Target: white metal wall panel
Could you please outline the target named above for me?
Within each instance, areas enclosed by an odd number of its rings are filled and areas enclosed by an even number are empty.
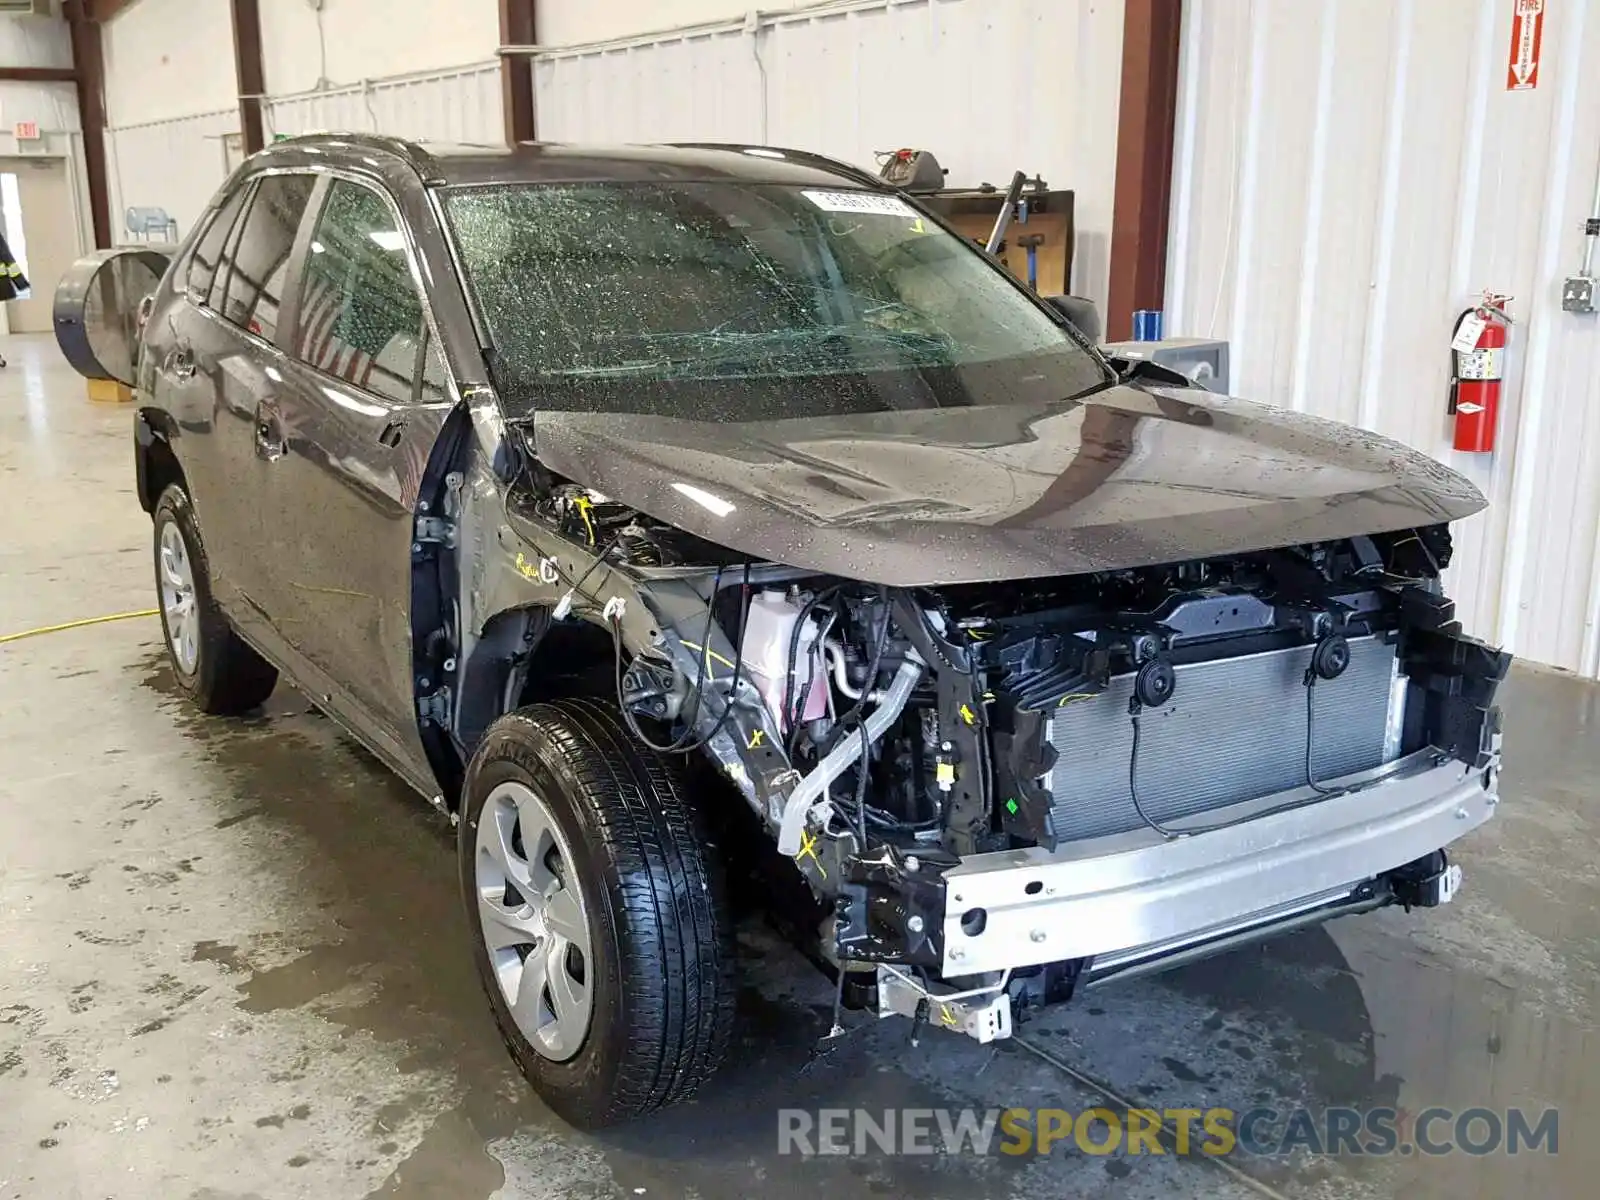
[[[313,4],[303,0],[268,0],[260,8],[266,90],[273,95],[289,95],[318,88],[319,83],[340,85],[362,79],[381,79],[481,62],[493,56],[499,43],[499,6],[491,0],[345,0]]]
[[[237,102],[237,86],[229,4],[224,0],[142,0],[124,7],[101,28],[105,67],[105,97],[109,122],[118,126],[142,126],[152,122],[219,110]]]
[[[8,66],[72,67],[72,56],[69,32],[64,20],[58,17],[8,16],[0,20],[0,55]]]
[[[1600,326],[1559,309],[1560,280],[1580,264],[1581,230],[1600,168],[1600,115],[1589,65],[1600,59],[1600,0],[1561,0],[1547,4],[1539,88],[1529,93],[1504,90],[1514,0],[1186,0],[1168,282],[1169,332],[1230,339],[1236,393],[1367,426],[1407,442],[1469,474],[1490,497],[1490,512],[1461,524],[1450,586],[1469,628],[1531,659],[1600,675],[1600,554],[1600,415]],[[1514,295],[1515,329],[1503,395],[1498,452],[1491,457],[1455,454],[1444,409],[1450,326],[1456,314],[1484,287]]]
[[[6,154],[61,153],[54,145],[45,145],[53,135],[67,135],[81,129],[73,84],[0,81],[0,150]],[[19,67],[70,67],[73,63],[66,24],[61,19],[28,16],[0,18],[0,62]],[[15,125],[22,122],[36,122],[42,135],[39,143],[16,144],[11,133]]]
[[[866,0],[809,10],[762,12],[753,29],[737,23],[549,51],[535,61],[535,80],[540,137],[563,141],[634,142],[689,140],[754,141],[814,150],[874,169],[874,153],[910,144],[929,147],[949,170],[950,185],[1004,184],[1018,167],[1076,193],[1075,289],[1105,302],[1119,94],[1122,6],[1105,0]]]
[[[534,65],[538,132],[543,140],[603,144],[676,141],[760,141],[763,87],[750,36],[732,29],[715,32],[537,58]]]
[[[238,114],[235,109],[106,130],[111,215],[114,242],[129,241],[123,215],[130,206],[162,207],[178,222],[180,238],[187,235],[228,173],[230,164],[224,138],[238,133]]]
[[[741,20],[752,7],[748,0],[604,0],[539,0],[537,19],[539,40],[542,45],[557,47],[631,36],[647,31],[722,21]],[[806,7],[815,0],[765,0],[757,7],[764,12]]]
[[[0,82],[0,112],[3,116],[4,126],[0,139],[8,143],[6,152],[10,153],[9,143],[15,124],[30,121],[37,123],[41,134],[74,132],[81,128],[74,88],[72,84]],[[28,147],[18,147],[19,151],[26,151]]]
[[[492,63],[431,74],[372,81],[366,85],[269,100],[263,108],[267,132],[297,133],[319,129],[382,132],[424,141],[464,141],[498,145],[504,142],[498,65]],[[122,239],[122,213],[131,205],[164,207],[179,223],[180,235],[186,235],[231,168],[224,137],[238,134],[238,113],[233,109],[107,130],[108,154],[111,169],[113,221]]]
[[[383,133],[421,141],[446,141],[504,145],[503,112],[498,63],[486,63],[445,71],[368,81],[364,84],[268,99],[264,116],[269,138],[273,133],[295,134],[315,130],[361,131]]]

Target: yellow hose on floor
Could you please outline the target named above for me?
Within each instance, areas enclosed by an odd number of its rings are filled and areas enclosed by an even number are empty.
[[[151,617],[159,615],[159,610],[155,609],[142,610],[101,616],[27,630],[11,634],[0,635],[0,645],[38,636],[124,620]]]

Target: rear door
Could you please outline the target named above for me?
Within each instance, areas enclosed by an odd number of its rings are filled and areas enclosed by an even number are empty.
[[[216,261],[216,278],[203,309],[209,373],[216,398],[214,439],[219,450],[214,458],[224,471],[212,490],[224,496],[229,517],[222,551],[238,595],[229,615],[274,658],[284,659],[279,632],[267,616],[292,548],[265,517],[267,497],[276,484],[273,472],[274,435],[262,431],[284,385],[285,353],[277,345],[279,315],[289,277],[291,250],[316,185],[316,176],[298,171],[259,176],[242,214]],[[205,506],[198,506],[210,554],[215,554]]]
[[[253,501],[241,471],[249,466],[247,441],[234,426],[238,423],[227,407],[228,379],[239,372],[240,338],[218,318],[214,306],[226,284],[225,255],[256,186],[254,179],[239,183],[213,212],[187,259],[179,263],[174,289],[150,317],[141,358],[151,405],[170,414],[176,435],[174,443],[205,538],[210,577],[215,597],[236,621],[253,633],[248,610],[241,607],[245,578],[257,565],[252,549]]]
[[[283,457],[276,463],[273,501],[264,515],[289,543],[282,584],[273,596],[271,617],[294,648],[331,682],[332,704],[351,724],[429,777],[418,734],[412,673],[411,600],[414,517],[427,461],[452,406],[443,362],[425,310],[414,250],[395,203],[377,184],[335,175],[326,181],[305,246],[283,388],[274,414],[282,430]]]

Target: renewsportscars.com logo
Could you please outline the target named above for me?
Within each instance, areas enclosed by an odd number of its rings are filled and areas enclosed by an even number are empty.
[[[1339,1156],[1558,1153],[1560,1116],[1556,1108],[1533,1112],[1474,1107],[1458,1110],[1436,1106],[1415,1110],[1389,1107],[1308,1109],[1148,1108],[1028,1109],[781,1109],[778,1113],[778,1154],[821,1155],[1044,1155],[1072,1150],[1091,1155],[1142,1154],[1284,1156],[1295,1152]]]

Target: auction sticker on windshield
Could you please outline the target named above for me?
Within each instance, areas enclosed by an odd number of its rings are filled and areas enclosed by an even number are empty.
[[[837,192],[813,190],[804,190],[802,194],[823,211],[875,214],[903,217],[916,217],[916,211],[897,197],[866,192]]]

